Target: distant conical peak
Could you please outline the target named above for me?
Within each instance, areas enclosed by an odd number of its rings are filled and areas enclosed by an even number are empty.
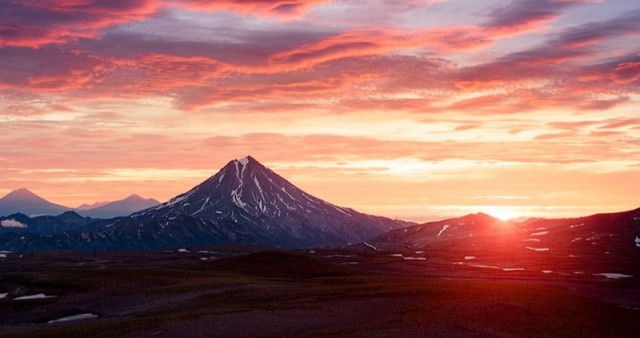
[[[26,188],[20,188],[13,191],[12,192],[12,193],[19,194],[23,194],[36,195],[33,192]]]
[[[21,188],[10,192],[4,197],[12,197],[31,198],[35,198],[33,197],[40,198],[36,194],[26,188]]]

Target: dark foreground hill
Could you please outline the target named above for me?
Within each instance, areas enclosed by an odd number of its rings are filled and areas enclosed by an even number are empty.
[[[412,256],[418,255],[423,259],[454,264],[471,269],[479,269],[503,271],[525,271],[532,274],[568,275],[580,275],[599,276],[614,279],[640,278],[640,208],[630,211],[595,215],[577,218],[557,219],[533,219],[522,223],[502,221],[485,214],[474,214],[457,218],[411,226],[382,234],[359,246],[363,250],[374,248],[380,251],[392,252]]]

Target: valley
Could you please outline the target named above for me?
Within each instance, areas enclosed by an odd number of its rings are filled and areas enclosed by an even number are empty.
[[[637,320],[640,303],[638,278],[608,279],[600,276],[548,274],[514,270],[508,271],[457,266],[437,260],[407,260],[405,254],[361,252],[341,249],[275,251],[251,246],[192,247],[150,252],[110,252],[93,255],[74,252],[41,252],[21,255],[13,254],[0,262],[0,293],[8,293],[0,301],[0,335],[8,337],[83,336],[170,336],[183,335],[199,337],[324,336],[374,337],[379,336],[567,336],[635,336],[640,324]],[[22,300],[18,297],[39,294],[45,297]],[[70,317],[69,321],[56,321]]]

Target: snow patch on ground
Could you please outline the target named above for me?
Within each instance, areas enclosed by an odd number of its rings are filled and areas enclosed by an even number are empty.
[[[44,294],[40,293],[41,294],[37,294],[24,296],[18,297],[13,299],[16,300],[25,300],[42,299],[53,298],[58,296],[48,296]]]
[[[467,260],[472,260],[477,258],[474,256],[464,256],[464,259]]]
[[[378,249],[373,245],[366,242],[363,242],[364,245],[369,248],[375,251],[378,251]]]
[[[540,232],[532,233],[531,236],[540,236],[548,234],[548,231],[544,231]]]
[[[528,239],[524,239],[521,241],[530,242],[540,242],[540,239],[534,238],[530,238]]]
[[[98,316],[92,313],[85,313],[81,314],[63,317],[58,319],[52,320],[48,322],[49,324],[54,323],[71,321],[78,320],[90,319],[97,318]]]
[[[541,270],[542,273],[547,274],[554,272],[551,270]]]
[[[426,261],[426,258],[424,257],[403,257],[404,260],[421,260]]]
[[[496,269],[501,270],[501,268],[496,266],[492,266],[479,264],[468,264],[468,266],[473,267],[481,268]]]
[[[549,251],[549,248],[540,248],[528,247],[527,245],[526,249],[533,250],[533,251],[542,252]]]
[[[7,297],[8,293],[0,293],[0,299],[3,299]]]
[[[636,235],[635,242],[636,247],[640,247],[640,238],[637,236]]]
[[[524,271],[527,269],[523,268],[502,268],[502,270],[506,272],[513,271]]]
[[[436,237],[439,237],[443,232],[447,230],[447,227],[448,229],[450,225],[446,224],[444,225],[443,226],[443,227],[437,235]]]
[[[194,191],[193,190],[183,194],[185,195],[178,196],[170,200],[165,204],[161,204],[155,207],[154,210],[160,209],[164,207],[168,207],[179,203],[185,200],[190,196],[192,195]]]
[[[0,258],[7,258],[7,255],[5,254],[0,254]]]
[[[597,273],[599,274],[594,274],[594,276],[602,276],[606,278],[612,279],[629,278],[633,277],[634,276],[625,274],[617,273]]]
[[[184,253],[188,253],[189,251],[185,248],[181,248],[177,250],[177,252]]]
[[[570,228],[574,228],[584,226],[584,223],[580,223],[582,224],[576,224],[570,225],[569,229]]]
[[[397,253],[399,254],[390,254],[391,257],[403,257],[403,254]]]

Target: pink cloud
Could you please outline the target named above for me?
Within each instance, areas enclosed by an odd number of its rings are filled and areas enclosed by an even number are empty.
[[[65,0],[55,0],[39,2],[35,1],[24,1],[8,0],[0,6],[4,10],[0,11],[0,46],[32,47],[37,48],[50,43],[61,43],[69,41],[75,41],[80,38],[96,37],[102,29],[115,24],[120,24],[147,18],[158,10],[158,2],[149,0],[140,0],[126,1],[122,0],[108,1],[84,0],[71,1]]]
[[[288,51],[280,52],[270,56],[271,63],[275,65],[283,64],[288,66],[307,67],[327,61],[348,57],[372,55],[382,55],[401,51],[425,49],[444,54],[459,51],[475,49],[486,46],[492,42],[488,37],[483,35],[474,26],[448,26],[435,28],[403,30],[381,29],[363,29],[346,31],[338,35],[330,37],[314,43],[302,45]]]
[[[193,10],[222,11],[231,11],[246,14],[251,14],[265,16],[271,16],[287,18],[301,18],[311,7],[333,1],[331,0],[306,0],[302,1],[298,0],[222,0],[166,0],[169,4]]]
[[[502,7],[496,8],[489,13],[489,20],[485,25],[486,29],[495,34],[502,35],[514,35],[547,28],[541,24],[554,20],[561,15],[564,10],[573,5],[576,1],[533,0],[514,0]]]
[[[631,62],[625,62],[617,65],[612,75],[612,78],[614,82],[622,84],[627,84],[638,81],[640,78],[640,62],[635,62],[629,61]]]
[[[249,14],[287,18],[299,18],[313,6],[328,2],[329,0],[294,1],[234,0],[213,1],[203,0],[168,0],[164,1],[146,0],[65,0],[33,1],[5,0],[0,5],[0,47],[5,46],[38,48],[49,44],[75,42],[82,38],[96,38],[111,26],[149,19],[168,7],[176,6],[191,10],[226,11]]]

